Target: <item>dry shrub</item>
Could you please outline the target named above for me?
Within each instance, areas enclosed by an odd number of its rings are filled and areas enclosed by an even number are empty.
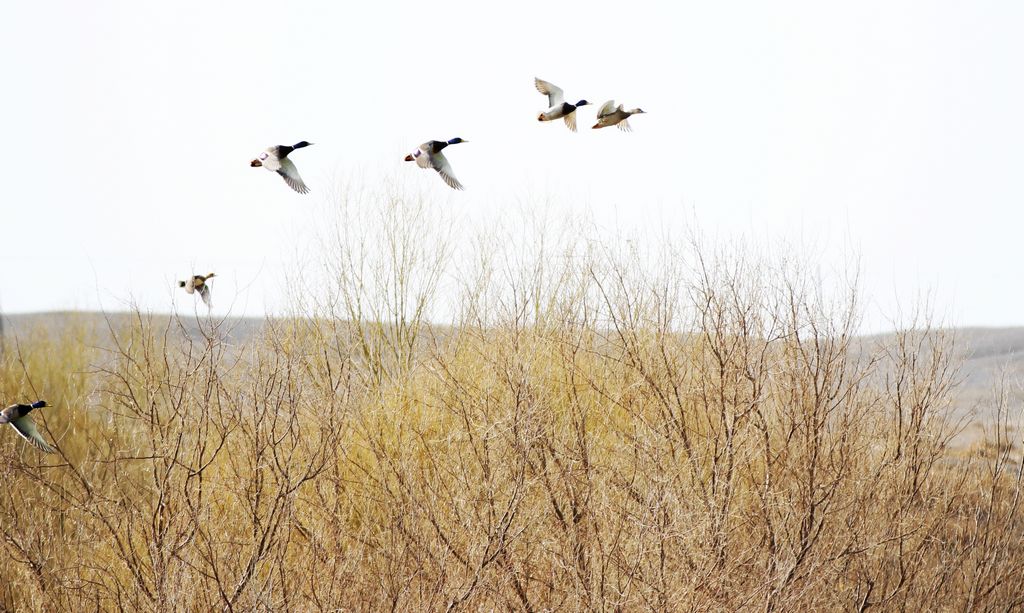
[[[305,297],[293,317],[268,320],[257,336],[232,345],[228,321],[144,317],[111,321],[105,344],[73,335],[22,341],[3,357],[3,398],[54,397],[58,406],[37,417],[61,453],[45,458],[6,432],[0,441],[2,468],[0,603],[10,610],[721,610],[1010,609],[1024,605],[1024,571],[1021,464],[1006,394],[997,395],[1000,416],[984,453],[956,454],[948,446],[956,427],[947,420],[957,378],[950,337],[923,318],[871,343],[859,337],[856,282],[829,282],[786,260],[666,241],[660,253],[612,240],[583,240],[538,221],[531,236],[483,235],[461,252],[424,203],[392,191],[349,199],[336,232],[324,236],[323,278],[298,280],[292,290]],[[456,313],[450,326],[433,323],[445,311]]]

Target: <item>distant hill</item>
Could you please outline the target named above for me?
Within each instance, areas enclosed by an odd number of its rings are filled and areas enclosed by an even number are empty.
[[[958,348],[964,361],[960,374],[962,381],[957,400],[957,410],[965,414],[973,413],[982,421],[989,421],[995,418],[996,409],[993,400],[1000,384],[1009,401],[1010,421],[1020,427],[1024,412],[1024,328],[962,328],[955,330]]]
[[[1011,400],[1011,410],[1016,411],[1015,420],[1021,418],[1024,401],[1024,327],[1018,328],[962,328],[953,330],[958,356],[963,360],[960,375],[961,382],[955,404],[956,415],[960,417],[973,417],[983,423],[995,418],[995,408],[992,401],[995,388],[1002,381],[1006,382],[1005,390]],[[3,320],[3,340],[8,347],[16,334],[22,337],[34,330],[44,329],[53,334],[64,334],[71,330],[92,330],[101,346],[109,335],[107,331],[127,325],[135,315],[131,313],[104,313],[70,311],[4,315]],[[243,345],[263,328],[265,320],[261,318],[224,318],[218,320],[221,333],[229,344]],[[177,322],[191,335],[199,335],[199,321],[192,315],[182,315]],[[171,324],[171,314],[154,314],[149,316],[156,327]],[[866,337],[863,340],[884,340],[885,334]]]
[[[53,334],[63,334],[73,330],[89,330],[95,335],[101,346],[106,344],[102,340],[109,338],[109,330],[121,329],[130,324],[136,316],[134,313],[122,312],[106,313],[87,311],[58,311],[49,312],[3,315],[4,340],[9,343],[15,335],[23,336],[37,330],[46,330]],[[225,341],[231,344],[243,344],[252,338],[263,327],[265,320],[261,318],[228,318],[213,318],[224,335]],[[200,334],[200,321],[193,316],[181,314],[173,325],[180,325],[192,336]],[[172,315],[167,314],[142,315],[159,328],[172,323]]]

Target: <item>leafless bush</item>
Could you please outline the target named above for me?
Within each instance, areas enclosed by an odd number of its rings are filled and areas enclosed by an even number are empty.
[[[1008,609],[1024,606],[1021,441],[1013,441],[1008,395],[996,394],[1000,419],[991,426],[991,444],[966,453],[949,447],[957,425],[947,420],[958,376],[950,337],[923,317],[874,342],[859,337],[856,281],[823,279],[787,259],[759,255],[749,248],[713,249],[693,240],[647,248],[537,221],[531,240],[487,232],[462,251],[425,203],[388,190],[353,197],[324,243],[323,280],[304,278],[302,309],[294,317],[268,320],[257,337],[231,346],[224,321],[133,316],[129,323],[111,321],[108,344],[70,335],[27,343],[5,355],[0,377],[4,399],[51,396],[59,406],[37,418],[60,452],[44,458],[8,434],[1,439],[3,562],[0,566],[0,604],[16,610],[725,610]],[[436,323],[445,311],[455,313],[450,324]]]

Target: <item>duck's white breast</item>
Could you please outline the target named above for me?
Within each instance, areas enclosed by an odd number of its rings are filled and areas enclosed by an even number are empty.
[[[564,116],[563,109],[562,105],[558,105],[550,108],[542,113],[541,114],[544,121],[549,121],[561,118]]]

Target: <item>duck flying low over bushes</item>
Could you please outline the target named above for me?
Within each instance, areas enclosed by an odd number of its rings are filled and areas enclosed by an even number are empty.
[[[28,405],[22,404],[14,404],[0,411],[0,424],[9,424],[27,441],[38,449],[46,453],[54,453],[55,449],[44,440],[29,415],[33,410],[43,408],[48,406],[45,400],[39,400]]]
[[[582,99],[574,104],[565,102],[563,90],[551,83],[535,77],[535,86],[539,92],[548,96],[549,109],[538,114],[538,121],[550,121],[562,118],[569,129],[575,132],[577,130],[576,123],[576,111],[579,107],[590,104],[587,100]]]
[[[198,291],[202,300],[208,308],[212,308],[211,291],[208,282],[216,274],[212,272],[205,276],[201,275],[194,275],[188,280],[178,282],[179,287],[184,288],[188,295]]]
[[[636,108],[626,111],[621,104],[616,107],[614,100],[608,100],[602,105],[598,111],[597,117],[598,121],[592,128],[597,129],[615,125],[621,130],[628,132],[632,131],[627,119],[632,115],[646,113],[642,109]]]
[[[416,150],[405,157],[404,161],[415,161],[420,168],[431,168],[437,171],[446,184],[457,190],[464,189],[462,185],[455,177],[451,166],[447,159],[441,151],[448,146],[468,142],[461,138],[456,137],[447,141],[430,140],[420,145]]]
[[[292,189],[301,194],[306,194],[310,191],[301,178],[295,166],[287,156],[295,150],[314,144],[306,141],[301,141],[291,146],[283,145],[277,145],[269,147],[249,163],[251,167],[263,167],[270,171],[277,172]]]

